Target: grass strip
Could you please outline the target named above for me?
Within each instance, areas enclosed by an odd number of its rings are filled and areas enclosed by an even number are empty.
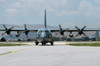
[[[78,46],[100,46],[100,43],[78,43],[80,44],[77,43],[75,44],[68,44],[66,45]]]
[[[4,44],[0,43],[0,46],[18,46],[29,45],[27,44]]]

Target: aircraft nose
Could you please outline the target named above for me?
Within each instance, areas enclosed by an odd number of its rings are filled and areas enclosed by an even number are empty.
[[[41,36],[41,38],[46,38],[46,33],[42,33]]]

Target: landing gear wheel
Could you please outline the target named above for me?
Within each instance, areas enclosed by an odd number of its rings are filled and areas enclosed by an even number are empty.
[[[52,44],[50,45],[54,45],[53,42],[49,42]]]
[[[42,44],[43,45],[44,45],[43,41]]]
[[[46,45],[46,43],[44,42],[42,42],[42,45]]]
[[[44,44],[45,45],[46,45],[45,41]]]
[[[36,45],[40,44],[38,43],[40,42],[35,42]]]

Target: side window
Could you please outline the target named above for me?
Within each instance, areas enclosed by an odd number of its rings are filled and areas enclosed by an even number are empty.
[[[41,34],[42,31],[41,30],[37,33]]]

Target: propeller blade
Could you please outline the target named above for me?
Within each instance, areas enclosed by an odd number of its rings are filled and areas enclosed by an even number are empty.
[[[9,35],[12,37],[12,35],[10,33]]]
[[[3,26],[7,31],[7,28],[4,24]]]
[[[63,35],[64,35],[65,30],[62,29],[61,25],[59,25],[60,30],[60,34]]]
[[[86,27],[85,25],[82,29],[82,32]]]
[[[26,31],[27,29],[26,24],[24,24],[24,27]]]
[[[65,35],[62,36],[65,38]]]
[[[83,34],[86,38],[87,35],[84,33]]]
[[[79,30],[81,30],[76,26],[74,27]]]
[[[78,34],[75,36],[78,37],[80,35]]]
[[[14,27],[13,25],[10,29],[10,30],[14,28]]]
[[[61,25],[60,24],[59,27],[61,31],[62,29]]]
[[[27,30],[27,27],[25,23],[24,25],[25,31],[24,32],[28,40],[28,33],[31,31]]]
[[[2,35],[6,34],[6,32],[2,34]]]
[[[27,39],[28,41],[28,35],[26,35]]]

